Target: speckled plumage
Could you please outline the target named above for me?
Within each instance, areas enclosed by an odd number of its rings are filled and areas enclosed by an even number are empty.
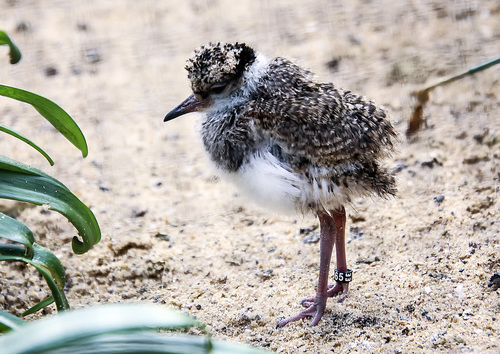
[[[188,72],[188,79],[191,81],[193,93],[203,93],[208,92],[210,86],[216,83],[236,80],[241,76],[243,72],[255,59],[255,55],[254,50],[243,44],[236,43],[236,44],[222,44],[204,46],[196,50],[193,57],[188,60],[185,68]]]
[[[330,84],[318,81],[311,72],[284,58],[269,59],[244,44],[225,44],[215,43],[197,49],[186,65],[193,94],[165,117],[167,121],[185,113],[200,111],[204,113],[201,125],[201,134],[205,148],[221,174],[230,178],[259,203],[276,210],[318,213],[322,227],[322,250],[321,273],[317,298],[305,300],[310,307],[298,315],[281,322],[280,326],[307,316],[314,316],[312,325],[316,324],[323,314],[326,297],[341,293],[343,299],[347,294],[347,282],[326,290],[324,283],[327,277],[334,238],[337,243],[337,260],[346,271],[345,250],[343,245],[345,217],[343,205],[350,202],[353,196],[377,195],[383,197],[395,194],[395,180],[381,162],[392,150],[396,134],[383,109],[371,101]]]
[[[201,132],[204,144],[212,160],[223,173],[236,172],[257,153],[268,152],[276,158],[283,168],[296,175],[306,193],[296,193],[295,209],[301,211],[317,209],[320,201],[326,208],[332,208],[349,201],[352,196],[374,194],[381,196],[395,194],[394,178],[380,164],[380,160],[392,150],[395,131],[387,120],[385,111],[372,102],[350,92],[336,87],[332,84],[318,82],[312,73],[283,58],[277,58],[273,60],[259,59],[269,64],[246,76],[244,70],[254,65],[258,55],[245,45],[213,44],[198,49],[186,67],[194,93],[201,96],[210,95],[210,85],[222,82],[229,82],[227,92],[221,93],[207,109]]]

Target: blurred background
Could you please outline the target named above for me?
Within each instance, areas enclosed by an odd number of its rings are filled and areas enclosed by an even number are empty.
[[[89,156],[85,159],[29,106],[0,97],[1,123],[34,138],[54,158],[56,165],[51,169],[37,152],[5,135],[0,136],[0,153],[45,170],[63,182],[94,210],[103,231],[103,241],[86,256],[72,255],[69,242],[75,231],[57,215],[42,215],[39,208],[24,208],[17,214],[40,235],[42,244],[58,251],[69,275],[68,296],[73,307],[100,302],[137,300],[168,303],[196,316],[213,328],[214,334],[286,352],[327,352],[331,350],[395,350],[403,348],[492,350],[498,331],[498,294],[486,292],[489,276],[500,269],[498,238],[499,81],[500,65],[433,92],[423,114],[427,124],[410,142],[404,135],[414,102],[410,93],[426,85],[500,56],[500,2],[496,0],[468,1],[401,1],[261,0],[119,1],[2,0],[0,7],[0,29],[6,31],[23,52],[22,62],[9,66],[6,47],[0,47],[0,82],[35,92],[54,100],[76,120],[88,140]],[[388,163],[398,174],[400,195],[391,201],[357,201],[351,209],[348,260],[359,274],[349,300],[342,305],[330,302],[330,311],[317,329],[311,330],[303,323],[272,332],[278,318],[298,312],[298,299],[313,294],[318,262],[318,244],[303,244],[304,232],[318,225],[312,217],[284,217],[267,213],[247,203],[233,187],[215,177],[196,135],[196,113],[165,124],[162,117],[191,92],[183,65],[195,48],[209,42],[241,41],[270,56],[290,57],[325,80],[384,104],[402,138],[397,152]],[[10,311],[22,311],[26,303],[46,296],[47,289],[37,283],[36,274],[19,275],[33,289],[18,297],[15,280],[0,279],[0,306]],[[473,307],[478,332],[458,314]],[[371,263],[356,262],[378,256],[382,261]],[[437,196],[444,196],[444,203],[435,203]],[[364,315],[376,320],[361,322]],[[409,304],[419,311],[405,311]],[[437,337],[447,339],[435,346]],[[12,207],[1,200],[0,207]]]

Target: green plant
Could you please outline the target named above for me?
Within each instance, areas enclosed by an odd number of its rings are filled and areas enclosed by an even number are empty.
[[[58,212],[66,217],[76,228],[81,238],[74,237],[72,243],[73,251],[77,254],[83,254],[100,241],[100,228],[94,215],[88,207],[83,203],[66,187],[56,179],[36,169],[22,163],[0,155],[0,198],[27,202],[39,205],[48,205],[50,209]],[[58,258],[47,249],[36,243],[33,233],[22,223],[0,212],[0,237],[9,241],[0,244],[0,260],[7,261],[19,261],[33,265],[43,276],[53,294],[24,313],[26,315],[50,304],[55,301],[58,311],[69,309],[69,304],[64,294],[65,276],[65,270]],[[65,137],[82,152],[83,157],[87,156],[88,150],[85,138],[77,124],[65,111],[52,101],[28,91],[0,84],[0,95],[30,104]],[[17,138],[33,147],[45,157],[52,166],[54,163],[48,154],[41,148],[29,139],[7,127],[0,125],[1,131]],[[5,33],[0,30],[0,45],[8,45],[12,65],[20,61],[21,55],[20,51]]]
[[[0,311],[0,328],[10,332],[0,337],[0,346],[3,354],[36,353],[71,353],[76,354],[99,353],[163,353],[194,354],[203,353],[220,354],[224,353],[257,354],[267,352],[252,347],[220,341],[215,341],[208,338],[192,335],[172,335],[168,333],[157,333],[157,329],[170,330],[185,330],[192,327],[203,328],[202,324],[189,317],[171,309],[159,305],[111,304],[70,311],[54,316],[45,318],[29,323],[25,323],[10,314]]]

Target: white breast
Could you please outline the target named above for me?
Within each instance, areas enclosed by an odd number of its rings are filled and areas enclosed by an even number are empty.
[[[329,210],[336,209],[340,206],[350,202],[350,196],[362,195],[367,192],[359,186],[353,185],[349,188],[333,184],[329,170],[324,168],[311,168],[308,172],[309,179],[303,174],[293,171],[282,163],[273,155],[264,149],[251,156],[249,160],[241,166],[237,172],[229,172],[218,169],[220,175],[234,183],[251,199],[261,206],[278,213],[292,214],[309,212],[321,206]]]
[[[304,182],[299,175],[292,172],[284,167],[275,156],[268,152],[262,151],[251,156],[248,162],[241,166],[237,172],[218,171],[222,177],[225,177],[234,183],[248,196],[260,205],[273,211],[285,213],[295,213],[300,209],[299,202],[302,195]]]

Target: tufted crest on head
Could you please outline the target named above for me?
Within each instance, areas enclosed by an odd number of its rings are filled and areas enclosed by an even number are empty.
[[[206,92],[213,84],[232,81],[240,78],[246,68],[253,63],[256,57],[255,51],[244,43],[211,43],[201,47],[195,51],[193,56],[188,60],[185,68],[188,72],[188,77],[191,82],[193,92]]]

